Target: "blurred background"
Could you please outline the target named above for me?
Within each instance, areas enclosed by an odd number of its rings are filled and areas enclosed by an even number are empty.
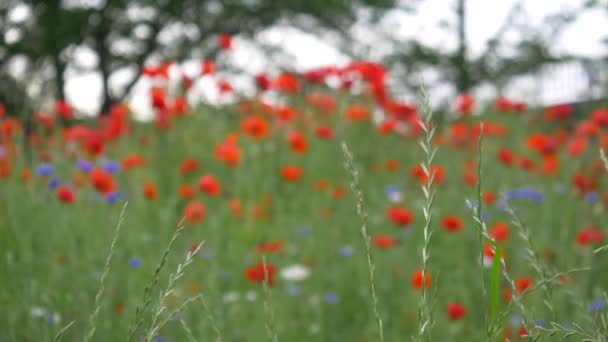
[[[546,106],[564,103],[576,103],[603,99],[608,88],[608,0],[281,0],[234,0],[228,1],[175,0],[1,0],[0,5],[0,98],[9,113],[44,110],[63,98],[81,115],[94,115],[108,111],[112,104],[126,102],[140,119],[153,117],[147,94],[155,81],[145,75],[147,66],[167,65],[167,82],[181,82],[184,75],[196,78],[188,100],[193,106],[199,103],[219,104],[255,92],[254,75],[275,75],[283,71],[299,73],[329,66],[341,66],[353,61],[366,60],[382,63],[388,71],[387,83],[393,96],[405,101],[415,101],[418,88],[423,79],[435,106],[448,107],[457,94],[469,93],[479,100],[491,100],[501,95],[525,101],[532,106]],[[219,81],[228,83],[236,95],[225,98],[217,87]],[[196,79],[204,70],[206,61],[219,70]]]

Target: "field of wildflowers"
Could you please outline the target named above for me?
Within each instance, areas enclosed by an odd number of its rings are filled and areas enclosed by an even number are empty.
[[[598,151],[608,146],[608,109],[561,106],[529,110],[524,103],[501,97],[484,110],[467,93],[456,98],[451,112],[433,116],[424,93],[416,105],[395,101],[386,88],[384,67],[370,62],[355,62],[343,67],[322,68],[301,74],[259,75],[255,79],[259,92],[253,97],[236,97],[228,81],[217,81],[221,96],[234,96],[239,100],[226,106],[190,106],[185,97],[196,78],[215,76],[214,63],[205,60],[197,77],[184,75],[179,90],[164,87],[171,64],[146,67],[143,76],[155,81],[149,97],[157,115],[152,123],[133,122],[126,106],[115,105],[110,113],[95,119],[76,121],[70,104],[59,100],[54,111],[35,114],[33,128],[0,110],[0,341],[267,341],[415,341],[560,340],[568,336],[573,340],[605,341],[608,337],[606,313],[606,255],[604,251],[607,207],[606,170]]]

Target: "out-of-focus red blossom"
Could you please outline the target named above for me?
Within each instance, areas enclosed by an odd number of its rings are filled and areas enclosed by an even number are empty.
[[[462,221],[458,216],[452,215],[447,215],[449,216],[444,216],[442,219],[442,228],[448,232],[457,232],[461,230],[464,226],[464,225]]]
[[[595,190],[597,186],[597,182],[594,178],[590,177],[587,177],[581,173],[575,173],[572,177],[572,181],[574,186],[578,189],[580,193],[584,194],[590,191],[591,191]]]
[[[230,34],[226,33],[220,33],[217,39],[219,47],[223,50],[229,50],[232,46],[232,37]]]
[[[260,243],[256,246],[256,252],[259,253],[281,253],[285,245],[283,240],[274,240],[276,241],[272,241]]]
[[[490,190],[486,191],[482,194],[482,199],[485,204],[489,205],[493,205],[496,201],[497,197],[495,193],[492,191],[488,191]]]
[[[474,100],[472,96],[468,93],[464,93],[457,96],[455,104],[457,112],[463,116],[468,116],[471,114],[474,104]]]
[[[148,199],[148,200],[155,201],[158,197],[158,191],[156,185],[150,180],[146,180],[143,185],[143,190],[142,190],[144,197]]]
[[[213,61],[205,59],[201,63],[201,74],[204,75],[211,75],[215,74],[216,70],[215,63],[214,65]]]
[[[400,167],[400,163],[398,160],[392,159],[390,159],[385,162],[385,168],[389,171],[397,171]]]
[[[185,91],[187,91],[191,89],[194,83],[194,82],[191,78],[186,75],[182,75],[181,83],[182,87]]]
[[[299,180],[302,176],[302,171],[300,167],[293,165],[286,165],[281,168],[281,175],[284,180],[290,182],[294,182]]]
[[[127,155],[122,161],[122,170],[127,171],[135,168],[142,167],[146,164],[142,156],[141,155],[137,153],[132,153],[134,154]]]
[[[238,166],[240,160],[241,154],[241,149],[237,144],[238,136],[235,132],[228,135],[225,141],[215,146],[214,152],[214,156],[216,159],[225,163],[229,166],[234,168],[234,167]]]
[[[98,156],[102,154],[104,150],[104,145],[105,143],[103,135],[99,132],[94,130],[89,130],[84,140],[83,145],[84,150],[91,156],[94,157]]]
[[[190,224],[194,224],[201,223],[205,219],[206,215],[206,210],[202,203],[198,202],[189,202],[184,209],[183,215],[186,222]]]
[[[72,119],[73,117],[73,111],[72,107],[68,104],[66,100],[62,99],[60,99],[56,101],[55,106],[55,112],[65,119]]]
[[[34,114],[34,119],[35,121],[38,125],[46,130],[50,130],[54,127],[55,123],[55,118],[52,114],[44,112],[38,112]],[[5,123],[9,120],[5,120],[4,122],[3,120],[3,132],[4,130]]]
[[[217,81],[217,87],[220,94],[229,94],[233,92],[234,90],[232,84],[228,81],[223,79]]]
[[[517,291],[520,295],[522,294],[529,288],[534,284],[534,280],[530,277],[528,277],[524,276],[517,279],[516,278],[515,285]]]
[[[386,135],[394,131],[395,131],[396,128],[398,124],[398,121],[394,119],[387,119],[389,120],[384,120],[378,127],[378,132],[382,135]]]
[[[23,182],[28,183],[31,178],[31,171],[30,169],[26,167],[21,170],[21,178]]]
[[[314,107],[324,114],[329,114],[333,112],[336,106],[336,102],[334,98],[330,95],[319,93],[310,93],[306,95],[306,102],[310,105]]]
[[[465,317],[466,313],[465,307],[460,302],[454,301],[449,303],[448,303],[446,307],[446,311],[447,315],[450,320],[459,320]]]
[[[503,147],[498,150],[497,155],[498,160],[504,165],[506,166],[510,166],[514,164],[515,160],[515,156],[511,150],[505,147]]]
[[[320,84],[324,82],[327,76],[337,73],[336,68],[332,67],[322,67],[319,68],[308,70],[302,75],[305,80],[312,83]]]
[[[199,162],[194,158],[185,158],[180,164],[179,170],[182,175],[186,175],[191,173],[195,171],[199,168]]]
[[[189,106],[185,98],[181,97],[176,97],[171,105],[169,109],[169,111],[172,115],[179,116],[183,115],[184,114],[189,111]]]
[[[0,102],[0,118],[2,118],[6,112],[6,108],[4,104],[5,103]]]
[[[513,101],[502,96],[495,100],[494,105],[494,109],[499,112],[506,113],[510,112],[521,113],[525,112],[527,110],[527,106],[524,102],[518,101]]]
[[[392,206],[386,209],[386,216],[396,225],[400,227],[405,227],[410,224],[414,221],[414,216],[409,210],[402,208]]]
[[[290,73],[285,72],[280,74],[277,78],[272,81],[272,87],[280,91],[288,93],[294,94],[299,92],[301,87],[299,82],[296,76]]]
[[[293,108],[289,106],[280,106],[276,108],[275,113],[276,114],[278,118],[280,118],[282,122],[288,122],[294,120],[298,115],[297,111]]]
[[[526,141],[526,144],[528,148],[544,156],[554,154],[557,150],[558,146],[557,142],[553,137],[544,135],[540,133],[530,134]]]
[[[366,108],[362,106],[357,105],[353,105],[348,107],[345,111],[344,115],[347,120],[351,122],[357,122],[365,120],[369,118],[370,116],[370,111]]]
[[[423,273],[421,269],[420,269],[416,271],[415,271],[413,275],[412,274],[411,283],[413,288],[416,289],[421,289],[423,285],[423,277],[422,273]],[[427,288],[431,285],[432,279],[432,278],[429,272],[427,270],[424,275],[424,287]]]
[[[152,106],[156,109],[158,109],[163,110],[167,108],[166,97],[166,93],[164,88],[156,86],[150,88],[150,96],[152,104]]]
[[[582,138],[595,137],[601,132],[601,127],[595,123],[590,121],[586,121],[588,122],[582,122],[577,125],[575,129],[575,131],[573,135],[578,138]]]
[[[317,127],[315,131],[315,135],[322,139],[327,140],[331,140],[333,137],[333,130],[330,126],[321,125]]]
[[[442,183],[445,177],[445,171],[443,167],[438,165],[431,165],[429,173],[433,177],[433,184],[437,185]],[[413,177],[417,178],[421,184],[425,185],[429,180],[426,173],[425,173],[423,168],[419,163],[411,168],[410,173]]]
[[[587,148],[588,144],[587,140],[584,138],[575,138],[570,141],[567,146],[566,149],[568,153],[571,157],[575,157],[579,155],[584,152]]]
[[[248,117],[241,121],[241,131],[247,136],[254,139],[260,140],[264,138],[268,135],[269,130],[269,126],[267,122],[262,118],[258,116],[252,116]]]
[[[393,236],[389,235],[379,234],[373,237],[373,245],[379,249],[383,249],[384,250],[393,248],[396,244],[396,240]]]
[[[580,246],[587,246],[591,244],[595,245],[601,243],[604,239],[604,234],[602,230],[596,227],[589,227],[583,229],[577,234],[576,239],[576,243]]]
[[[506,223],[502,222],[497,222],[490,228],[489,235],[489,236],[499,243],[506,242],[508,239],[510,234],[510,230],[508,225]]]
[[[275,282],[276,267],[269,263],[260,262],[255,265],[246,268],[244,273],[246,278],[252,283],[260,283],[267,282],[269,286],[274,286]]]
[[[545,120],[550,121],[564,121],[568,119],[573,112],[573,107],[568,104],[561,104],[563,105],[558,105],[547,108],[544,113]]]
[[[236,218],[242,218],[243,216],[243,208],[240,200],[236,198],[233,198],[229,200],[229,206],[232,213]]]
[[[215,197],[219,196],[221,192],[221,185],[217,179],[212,175],[203,175],[198,181],[198,185],[200,190],[210,196]]]
[[[63,203],[67,204],[71,204],[75,201],[76,197],[74,192],[71,188],[67,186],[62,185],[57,188],[56,192],[58,200]]]
[[[535,167],[535,162],[531,159],[526,157],[522,157],[519,161],[518,164],[521,169],[528,171],[534,171]]]
[[[299,154],[303,154],[307,151],[308,147],[308,144],[306,139],[304,135],[299,132],[295,130],[292,131],[287,134],[287,140],[289,144],[291,150],[295,153]]]
[[[195,195],[195,191],[192,185],[188,184],[183,184],[179,187],[178,191],[180,198],[185,199],[190,199],[194,197]]]
[[[115,184],[110,174],[105,171],[101,169],[93,169],[89,174],[89,178],[92,184],[98,192],[105,195],[115,190]]]
[[[381,104],[383,110],[387,113],[393,118],[400,121],[408,121],[412,119],[417,117],[417,111],[416,107],[410,104],[406,103],[401,103],[388,99],[379,103]]]
[[[591,117],[591,121],[597,125],[601,127],[606,128],[608,127],[608,108],[599,108],[592,112]]]
[[[265,91],[270,89],[272,85],[272,82],[268,76],[264,73],[261,73],[254,76],[254,79],[257,86],[260,90]]]

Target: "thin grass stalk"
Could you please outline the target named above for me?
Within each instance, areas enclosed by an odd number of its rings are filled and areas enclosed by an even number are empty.
[[[223,340],[221,331],[218,326],[214,318],[207,302],[203,294],[199,299],[203,306],[207,314],[207,317],[210,323],[212,328],[216,334],[216,342],[220,342]]]
[[[90,326],[88,334],[84,338],[85,342],[91,341],[94,336],[96,329],[96,321],[98,316],[101,309],[101,302],[102,298],[105,288],[105,281],[109,274],[110,266],[111,262],[119,236],[120,230],[124,219],[124,215],[127,207],[127,202],[125,202],[120,214],[118,222],[115,229],[109,251],[105,263],[104,270],[100,278],[100,285],[97,293],[95,297],[95,307],[89,318],[89,326]]]
[[[426,183],[421,186],[425,197],[425,204],[423,208],[423,214],[425,220],[423,230],[422,267],[422,277],[421,296],[418,308],[419,331],[418,332],[420,338],[424,340],[431,341],[430,333],[433,322],[432,319],[432,311],[428,302],[426,286],[426,279],[428,272],[428,265],[430,258],[429,246],[433,233],[431,229],[432,219],[432,211],[436,192],[433,187],[435,178],[435,172],[432,172],[432,166],[437,150],[432,144],[436,129],[432,125],[432,111],[430,108],[429,98],[424,88],[425,87],[421,87],[421,102],[424,118],[419,123],[423,130],[424,134],[419,144],[425,154],[425,161],[420,164],[423,171],[426,177]]]
[[[368,265],[369,275],[369,280],[372,299],[372,307],[377,327],[378,341],[383,342],[384,340],[383,322],[378,307],[378,298],[376,293],[375,274],[375,267],[371,245],[371,237],[368,231],[368,215],[364,199],[363,192],[359,183],[358,172],[354,166],[352,153],[350,152],[346,143],[342,141],[342,148],[345,158],[345,166],[347,173],[349,173],[351,177],[351,188],[355,196],[357,204],[357,213],[362,222],[361,230],[361,234],[364,241]]]
[[[186,268],[193,262],[193,258],[198,252],[203,243],[202,241],[192,250],[188,252],[184,263],[179,264],[175,273],[171,274],[166,288],[161,291],[158,302],[151,325],[146,336],[147,341],[151,341],[154,336],[166,323],[168,319],[158,322],[159,318],[166,309],[165,302],[174,291],[175,284],[185,273]],[[190,299],[185,301],[176,312],[180,311],[188,304],[194,300]],[[172,315],[168,315],[169,319]]]
[[[153,273],[152,280],[145,288],[142,302],[136,309],[136,315],[130,327],[128,341],[132,340],[136,333],[143,323],[144,315],[145,312],[152,302],[151,291],[155,288],[159,281],[161,271],[165,265],[169,254],[175,241],[184,228],[184,218],[178,224],[178,226],[164,252],[158,265]]]
[[[266,260],[266,256],[263,256],[263,266],[264,278],[263,282],[264,300],[264,308],[266,317],[265,320],[265,324],[269,339],[273,342],[278,342],[278,334],[276,330],[276,324],[272,302],[272,295],[269,286],[269,277]]]
[[[60,341],[64,334],[72,327],[75,322],[76,321],[72,321],[69,323],[60,330],[58,331],[53,340],[55,342],[56,342]]]

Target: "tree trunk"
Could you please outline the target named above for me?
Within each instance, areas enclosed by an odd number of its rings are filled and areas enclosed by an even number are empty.
[[[457,8],[458,26],[458,43],[459,45],[455,61],[456,75],[456,85],[459,93],[464,93],[470,91],[471,83],[468,67],[467,52],[468,48],[466,38],[466,0],[458,0]]]
[[[53,51],[53,64],[55,75],[55,79],[56,95],[58,99],[65,99],[65,77],[64,73],[65,71],[65,67],[64,63],[60,60],[59,51]]]
[[[97,31],[96,38],[96,50],[99,60],[99,68],[101,73],[102,83],[102,102],[100,110],[100,115],[105,115],[109,114],[113,101],[110,94],[109,85],[109,76],[110,76],[108,52],[106,45],[106,41],[108,32],[102,21]]]

